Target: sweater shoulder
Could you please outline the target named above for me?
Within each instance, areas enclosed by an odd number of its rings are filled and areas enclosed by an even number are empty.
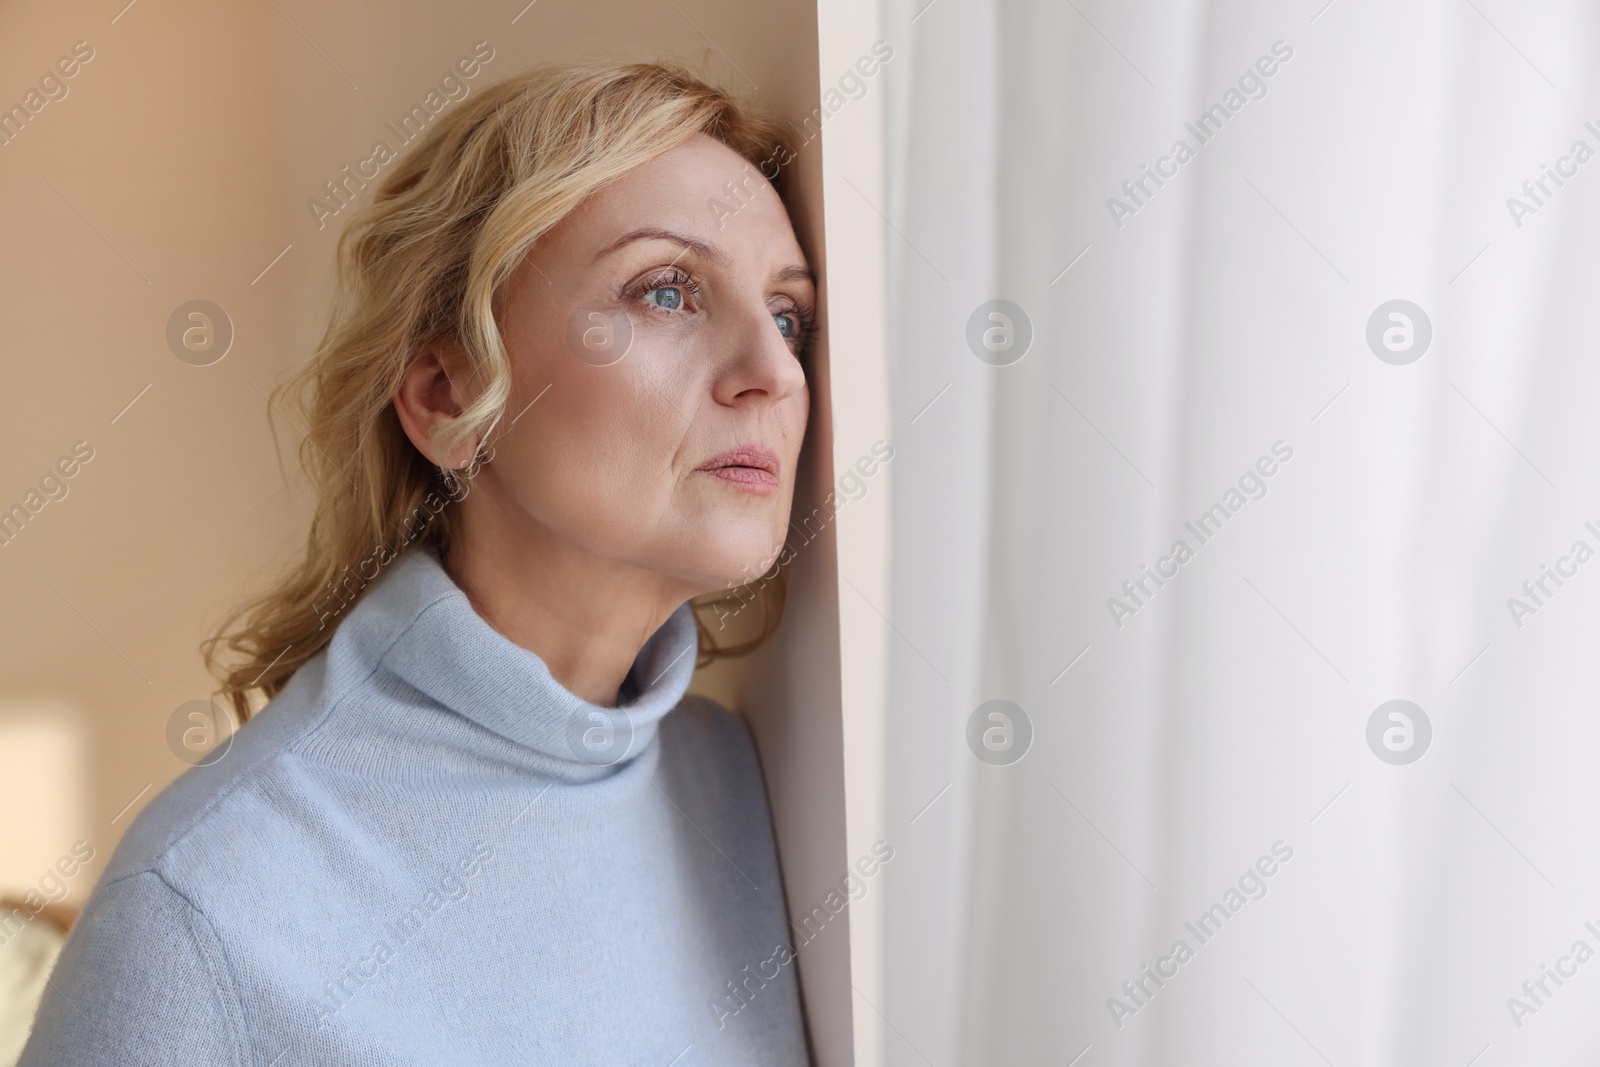
[[[318,728],[332,704],[327,691],[327,657],[324,651],[306,662],[274,698],[225,742],[225,748],[186,770],[150,800],[129,825],[100,879],[104,885],[145,872],[160,872],[163,878],[172,878],[170,859],[177,851],[205,851],[206,841],[232,829],[231,811],[280,767],[298,743]]]
[[[689,694],[662,720],[660,728],[664,743],[674,747],[689,747],[699,751],[702,757],[730,757],[742,760],[756,760],[756,750],[753,737],[747,724],[742,718],[711,697],[700,694]]]
[[[222,947],[203,915],[155,872],[137,872],[100,887],[74,926],[55,966],[18,1067],[52,1067],[91,1063],[136,1065],[199,1062],[242,1066],[252,1060],[244,1011]]]
[[[693,693],[684,697],[677,707],[661,720],[660,735],[663,761],[676,775],[696,780],[702,790],[717,793],[727,802],[753,805],[753,810],[766,808],[765,784],[758,751],[752,732],[744,719],[710,697]]]
[[[142,871],[157,870],[183,891],[182,877],[174,878],[173,855],[181,848],[203,866],[208,854],[228,852],[228,838],[238,832],[241,821],[259,817],[250,799],[277,774],[303,774],[309,763],[299,756],[342,704],[380,696],[373,681],[386,656],[422,615],[448,596],[437,586],[450,584],[441,574],[431,590],[422,587],[418,574],[427,575],[426,560],[411,550],[339,621],[330,639],[295,671],[281,690],[230,738],[222,754],[213,753],[181,774],[143,809],[126,831],[102,877],[102,883]]]

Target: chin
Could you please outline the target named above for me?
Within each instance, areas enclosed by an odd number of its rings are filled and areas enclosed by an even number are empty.
[[[759,536],[730,537],[726,528],[720,531],[706,531],[693,547],[693,559],[686,559],[680,573],[695,574],[694,584],[700,587],[702,594],[725,591],[755,581],[768,571],[777,560],[783,544],[783,534],[764,533]]]

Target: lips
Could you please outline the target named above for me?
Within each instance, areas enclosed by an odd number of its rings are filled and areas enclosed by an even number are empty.
[[[713,457],[699,467],[698,471],[735,486],[759,492],[777,489],[780,466],[779,458],[769,449],[755,445],[742,445]]]

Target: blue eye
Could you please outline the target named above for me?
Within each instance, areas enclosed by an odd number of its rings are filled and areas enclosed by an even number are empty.
[[[680,310],[683,305],[683,293],[681,289],[671,286],[661,286],[649,290],[642,296],[645,301],[666,310]]]
[[[801,331],[801,324],[797,316],[792,313],[784,312],[774,316],[775,321],[778,325],[781,335],[787,340],[792,340],[798,337]]]

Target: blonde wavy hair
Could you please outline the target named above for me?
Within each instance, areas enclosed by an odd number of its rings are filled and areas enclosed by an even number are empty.
[[[488,87],[436,121],[352,220],[339,239],[337,291],[326,332],[313,357],[275,390],[303,413],[300,463],[313,495],[314,511],[303,558],[265,592],[232,610],[200,651],[241,724],[280,691],[297,669],[327,645],[340,619],[387,563],[420,542],[446,554],[459,533],[460,512],[452,507],[493,449],[485,444],[460,472],[435,466],[412,445],[390,402],[411,362],[434,341],[451,338],[462,347],[482,391],[475,401],[433,437],[437,455],[448,455],[465,440],[488,442],[505,414],[512,369],[495,318],[496,297],[534,242],[601,187],[703,132],[752,162],[784,193],[784,164],[794,157],[780,123],[740,107],[732,97],[672,63],[589,64],[539,67]],[[715,657],[748,653],[776,629],[784,600],[784,576],[777,565],[748,585],[695,600],[701,665]],[[703,613],[753,601],[762,607],[753,637],[719,646]]]

